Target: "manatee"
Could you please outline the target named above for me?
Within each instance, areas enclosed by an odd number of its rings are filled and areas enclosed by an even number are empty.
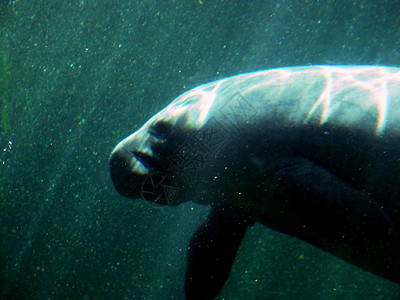
[[[120,142],[112,152],[110,160],[111,178],[118,192],[130,198],[140,198],[163,205],[177,205],[189,200],[212,207],[208,218],[195,232],[189,244],[185,289],[186,299],[211,299],[218,294],[228,277],[238,249],[247,229],[258,222],[276,231],[299,238],[348,262],[384,278],[400,284],[400,68],[377,66],[309,66],[275,69],[239,75],[202,85],[183,94],[152,118],[140,129]]]

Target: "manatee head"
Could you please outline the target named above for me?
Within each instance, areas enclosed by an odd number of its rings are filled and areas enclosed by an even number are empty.
[[[165,205],[176,205],[180,203],[177,197],[176,178],[173,174],[174,170],[171,161],[173,151],[169,145],[173,144],[172,126],[169,122],[150,120],[141,129],[124,139],[116,146],[111,155],[110,160],[110,167],[111,177],[117,191],[123,195],[132,198],[142,198],[153,203]]]

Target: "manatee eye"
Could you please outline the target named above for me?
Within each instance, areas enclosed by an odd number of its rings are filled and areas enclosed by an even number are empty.
[[[172,124],[165,121],[159,121],[155,123],[151,125],[151,126],[149,129],[149,134],[159,139],[166,139],[171,132],[172,130]]]

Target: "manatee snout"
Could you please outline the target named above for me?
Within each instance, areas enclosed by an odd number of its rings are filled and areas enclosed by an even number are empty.
[[[117,191],[124,196],[131,198],[140,198],[154,203],[161,204],[175,205],[174,200],[176,199],[170,195],[174,194],[175,187],[172,182],[174,177],[167,171],[168,159],[159,157],[163,144],[163,140],[155,136],[157,132],[151,132],[146,143],[140,143],[134,135],[118,145],[113,151],[109,160],[111,178]],[[149,149],[142,150],[138,145],[147,144]],[[154,147],[160,150],[154,152]]]
[[[114,150],[109,160],[111,178],[117,191],[123,195],[132,198],[136,198],[139,196],[138,191],[138,183],[145,178],[139,178],[145,176],[140,175],[132,171],[132,160],[135,160],[133,153],[129,151],[123,147]]]

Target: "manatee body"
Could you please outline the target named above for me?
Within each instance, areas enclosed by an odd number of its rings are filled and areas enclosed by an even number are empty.
[[[119,143],[113,151],[110,160],[111,176],[117,190],[123,195],[166,205],[175,205],[189,200],[213,206],[205,223],[195,232],[188,249],[188,267],[186,275],[186,299],[211,299],[218,294],[228,276],[238,248],[248,227],[258,222],[273,229],[302,239],[351,263],[400,284],[400,68],[372,66],[315,66],[276,69],[239,75],[206,84],[185,93],[152,118],[139,130]]]

